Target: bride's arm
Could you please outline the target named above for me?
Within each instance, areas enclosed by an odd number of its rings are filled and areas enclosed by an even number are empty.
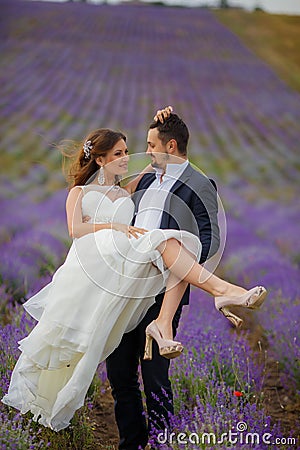
[[[101,224],[85,223],[84,224],[82,214],[82,198],[83,196],[82,189],[78,187],[75,187],[70,190],[66,202],[66,209],[68,230],[70,237],[74,238],[78,238],[90,233],[103,229],[108,229],[112,227],[110,223]]]
[[[75,187],[70,190],[66,202],[66,208],[68,229],[70,237],[75,238],[79,238],[87,234],[93,233],[105,229],[111,229],[125,233],[129,237],[133,236],[133,237],[137,238],[139,234],[144,234],[146,230],[136,227],[130,226],[130,227],[124,224],[112,222],[99,224],[95,223],[87,223],[83,221],[82,212],[82,199],[83,195],[81,187]]]
[[[130,194],[134,193],[138,184],[141,179],[146,173],[150,173],[154,171],[154,170],[151,164],[149,164],[142,170],[140,174],[131,181],[124,186],[121,187],[123,188],[129,192]]]

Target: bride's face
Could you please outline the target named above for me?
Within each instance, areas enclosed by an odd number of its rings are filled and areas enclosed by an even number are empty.
[[[116,144],[107,154],[105,157],[101,157],[97,159],[98,163],[105,166],[105,171],[109,172],[112,176],[126,174],[128,170],[128,160],[129,162],[128,150],[125,141],[121,138]]]

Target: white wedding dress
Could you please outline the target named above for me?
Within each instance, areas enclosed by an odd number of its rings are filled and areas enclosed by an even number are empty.
[[[23,305],[26,311],[39,322],[27,337],[19,342],[21,353],[13,372],[8,393],[1,401],[6,404],[15,407],[23,413],[30,411],[34,414],[34,420],[57,431],[67,427],[76,410],[81,407],[98,365],[102,361],[119,345],[123,334],[135,328],[155,301],[155,297],[166,284],[168,274],[157,246],[168,238],[177,238],[198,260],[201,252],[201,245],[198,238],[186,231],[166,230],[151,230],[137,239],[127,237],[125,233],[107,228],[74,240],[64,264],[56,271],[51,282]],[[89,215],[91,223],[116,222],[130,224],[134,213],[134,204],[127,192],[120,188],[110,189],[91,185],[83,187],[82,208],[83,216]]]

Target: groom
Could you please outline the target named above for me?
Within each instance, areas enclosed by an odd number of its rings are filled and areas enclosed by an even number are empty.
[[[167,108],[159,113],[149,128],[147,153],[151,158],[155,172],[145,174],[139,182],[134,198],[136,207],[134,225],[148,230],[157,228],[186,230],[198,236],[202,245],[201,264],[217,251],[219,244],[219,231],[217,217],[217,194],[215,184],[202,174],[191,167],[187,155],[187,148],[189,133],[187,125]],[[156,319],[159,313],[164,294],[159,294],[144,318],[134,330],[125,334],[119,346],[107,359],[107,372],[115,402],[115,414],[120,436],[119,450],[133,450],[144,449],[148,441],[148,433],[152,428],[163,429],[169,424],[169,416],[174,413],[172,389],[168,374],[170,361],[159,354],[157,344],[153,341],[153,356],[151,361],[143,360],[145,341],[145,329],[152,320]],[[183,306],[188,304],[190,289],[188,285],[173,320],[173,332],[175,337]],[[138,371],[140,363],[148,414],[148,427],[143,408]],[[148,209],[150,195],[152,208]]]

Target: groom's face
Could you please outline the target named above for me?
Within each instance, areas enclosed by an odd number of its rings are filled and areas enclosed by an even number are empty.
[[[167,162],[169,158],[169,155],[167,151],[167,146],[162,143],[158,136],[159,133],[157,128],[149,129],[148,133],[147,142],[147,147],[146,154],[151,157],[151,165],[154,167],[165,169]]]

